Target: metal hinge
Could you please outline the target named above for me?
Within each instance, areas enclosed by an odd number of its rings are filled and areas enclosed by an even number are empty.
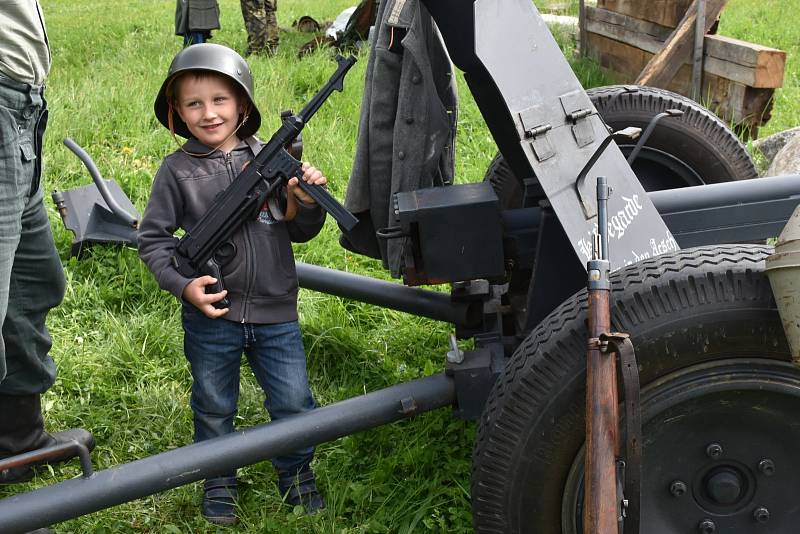
[[[537,159],[541,162],[551,158],[555,155],[555,151],[549,139],[548,132],[553,129],[552,124],[546,121],[546,114],[541,104],[527,109],[519,113],[519,117],[524,134],[524,139],[528,140]]]
[[[595,136],[592,123],[587,119],[595,113],[590,101],[583,91],[574,91],[559,97],[566,119],[571,125],[573,135],[579,148],[582,148],[594,142]]]

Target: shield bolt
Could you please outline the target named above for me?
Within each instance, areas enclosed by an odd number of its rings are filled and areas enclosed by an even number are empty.
[[[766,476],[772,476],[775,471],[775,467],[774,462],[770,459],[766,458],[761,460],[758,465],[758,468],[761,473]]]
[[[684,495],[687,491],[687,487],[684,482],[679,480],[674,480],[670,485],[669,489],[671,494],[675,497],[680,497]]]
[[[714,522],[710,519],[703,519],[699,525],[699,532],[702,534],[714,534],[716,531],[716,526]]]
[[[707,456],[713,459],[717,459],[723,454],[723,449],[721,445],[717,443],[712,443],[706,446],[706,452]]]
[[[756,521],[763,524],[768,522],[770,518],[770,513],[766,507],[759,507],[755,510],[753,515]]]

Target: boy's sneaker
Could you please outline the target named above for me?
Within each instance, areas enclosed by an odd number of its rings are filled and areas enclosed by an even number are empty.
[[[286,503],[294,506],[303,504],[306,514],[311,515],[325,508],[325,502],[317,487],[315,480],[315,476],[311,468],[307,466],[295,474],[285,471],[278,471],[278,488]]]
[[[202,515],[208,521],[214,524],[227,526],[236,524],[238,520],[235,511],[238,494],[236,477],[219,477],[206,480],[204,484],[204,494],[202,504]]]

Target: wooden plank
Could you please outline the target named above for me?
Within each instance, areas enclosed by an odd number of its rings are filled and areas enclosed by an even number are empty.
[[[754,132],[770,118],[774,90],[751,88],[732,80],[705,71],[703,80],[701,103],[713,111],[724,120],[735,125],[744,127]],[[600,34],[589,31],[587,35],[587,48],[588,56],[594,59],[619,83],[631,83],[654,54]],[[666,89],[681,94],[688,94],[691,88],[691,65],[683,65]]]
[[[705,40],[704,73],[725,77],[747,86],[758,88],[776,88],[782,86],[785,71],[786,53],[780,50],[719,35],[706,35]],[[668,28],[602,9],[586,7],[586,30],[630,45],[653,54],[657,53],[663,46],[663,42],[670,32]]]
[[[627,43],[649,52],[654,53],[661,49],[672,30],[662,26],[616,13],[612,11],[586,6],[586,17],[587,31],[603,35],[613,39]]]
[[[589,24],[587,34],[587,55],[599,63],[601,67],[610,70],[617,83],[631,83],[653,55],[644,50],[629,45],[604,35],[592,31]]]
[[[784,51],[719,35],[705,37],[706,59],[711,58],[715,61],[714,66],[718,75],[735,79],[745,85],[756,88],[777,88],[782,86],[785,74],[786,52]],[[753,71],[749,76],[745,74],[748,68]]]
[[[691,38],[694,34],[697,15],[696,5],[699,0],[695,0],[678,26],[672,33],[665,43],[663,48],[657,53],[645,67],[637,79],[636,83],[658,87],[666,87],[680,68],[685,64],[691,50],[692,42]],[[703,33],[707,33],[725,6],[727,0],[702,0],[707,2]]]
[[[635,18],[651,22],[672,28],[676,27],[682,19],[691,3],[691,0],[598,0],[597,7],[605,9]]]

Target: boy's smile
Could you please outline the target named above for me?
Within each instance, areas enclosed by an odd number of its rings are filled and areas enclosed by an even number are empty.
[[[233,149],[240,140],[234,133],[239,123],[239,118],[242,108],[238,94],[230,82],[222,76],[209,74],[198,76],[186,75],[178,80],[176,110],[194,137],[210,148],[218,148],[226,153]]]

